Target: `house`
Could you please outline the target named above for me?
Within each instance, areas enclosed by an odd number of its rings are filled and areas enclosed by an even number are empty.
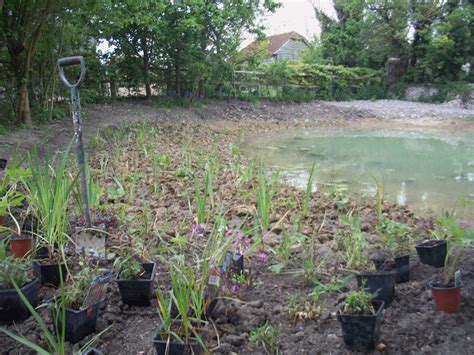
[[[290,61],[300,61],[302,58],[302,51],[309,46],[306,38],[294,31],[285,33],[269,36],[264,40],[260,41],[255,41],[250,44],[241,50],[241,53],[247,56],[260,55],[264,56],[264,62],[271,62],[282,59]]]

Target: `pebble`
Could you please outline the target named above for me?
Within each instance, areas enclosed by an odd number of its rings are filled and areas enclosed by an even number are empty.
[[[325,320],[326,320],[331,317],[331,313],[328,310],[324,309],[321,313],[320,319],[324,321]]]
[[[339,339],[337,335],[335,334],[328,334],[327,339],[330,341],[337,341]]]
[[[300,331],[292,335],[291,336],[291,340],[294,342],[298,342],[302,340],[305,336],[305,335],[304,331]]]
[[[257,301],[252,301],[247,303],[248,306],[255,308],[260,308],[262,307],[264,302],[262,301],[264,300],[255,300]]]
[[[246,340],[246,336],[242,335],[235,335],[229,334],[231,335],[227,335],[224,339],[224,341],[229,343],[237,347],[241,346],[245,341]]]

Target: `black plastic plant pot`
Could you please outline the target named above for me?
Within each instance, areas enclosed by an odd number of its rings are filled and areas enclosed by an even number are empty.
[[[7,163],[7,159],[1,158],[0,159],[0,170],[4,170],[6,167]]]
[[[374,350],[379,341],[380,331],[381,323],[382,325],[384,304],[383,302],[374,301],[372,304],[376,312],[375,315],[345,315],[338,313],[337,316],[342,328],[342,333],[345,345],[351,350],[365,352]]]
[[[421,263],[431,266],[439,268],[444,266],[445,262],[445,258],[447,253],[447,244],[446,240],[429,240],[417,245],[416,249]]]
[[[220,269],[223,273],[227,273],[229,272],[237,274],[242,274],[244,271],[244,257],[242,254],[231,252],[233,251],[228,251],[226,254],[225,258]]]
[[[27,307],[23,302],[15,289],[0,289],[0,324],[7,324],[18,321],[22,321],[26,319],[31,315]],[[33,307],[36,307],[37,303],[37,298],[39,286],[39,280],[37,278],[20,288],[22,292]]]
[[[158,355],[173,355],[192,354],[199,355],[203,349],[197,341],[192,341],[186,344],[176,340],[172,340],[162,339],[163,335],[160,333],[153,338],[153,344]]]
[[[100,302],[85,309],[77,310],[66,308],[65,321],[65,338],[67,342],[73,343],[77,343],[88,335],[94,333],[96,328],[96,324],[98,316],[101,302]],[[61,324],[59,324],[59,329],[61,329]]]
[[[144,275],[141,276],[141,278],[132,280],[120,279],[120,273],[118,279],[116,279],[120,292],[123,303],[132,306],[138,306],[145,307],[151,305],[150,300],[152,296],[153,291],[153,287],[155,267],[155,263],[143,263],[142,265],[145,271]]]
[[[34,261],[33,264],[33,271],[35,276],[39,278],[41,284],[46,285],[52,285],[56,287],[60,286],[60,279],[59,264],[47,264]],[[61,266],[63,282],[67,281],[67,268],[65,264],[60,264]]]
[[[395,258],[396,278],[396,283],[404,283],[409,281],[410,280],[409,267],[409,261],[410,257],[409,254],[398,257]]]
[[[89,349],[85,352],[82,354],[87,355],[103,355],[103,352],[95,348],[91,348]]]
[[[186,342],[181,341],[176,339],[171,335],[163,331],[163,326],[161,326],[158,333],[152,340],[152,342],[158,355],[165,355],[200,354],[202,351],[202,346],[195,338],[191,338]],[[172,331],[179,335],[179,329],[181,322],[180,320],[175,320],[172,326]],[[194,326],[198,326],[198,324],[205,324],[204,322],[198,323],[193,322]]]
[[[376,271],[374,272],[366,272],[356,276],[357,284],[359,288],[363,287],[373,294],[373,301],[380,301],[384,302],[386,308],[391,304],[395,293],[395,285],[396,271]]]

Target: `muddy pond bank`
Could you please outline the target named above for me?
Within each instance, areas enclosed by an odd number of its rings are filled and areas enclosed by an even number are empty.
[[[117,246],[131,237],[146,245],[146,259],[157,262],[156,286],[165,291],[171,284],[164,264],[175,252],[188,256],[206,240],[193,234],[195,219],[194,176],[201,177],[207,162],[212,161],[215,168],[213,184],[215,206],[209,205],[206,214],[211,224],[213,214],[222,208],[229,228],[240,227],[246,234],[252,246],[245,257],[246,281],[223,294],[226,298],[219,301],[212,325],[203,337],[212,353],[264,354],[263,348],[249,340],[253,330],[265,323],[279,326],[278,344],[283,354],[348,353],[342,341],[340,329],[334,314],[349,289],[355,287],[355,282],[344,266],[341,235],[350,231],[350,226],[341,222],[341,217],[356,212],[360,218],[362,234],[374,246],[382,239],[377,230],[376,202],[372,200],[361,200],[345,195],[323,191],[311,194],[307,215],[302,213],[305,197],[302,190],[274,181],[268,234],[254,229],[257,206],[255,192],[257,188],[256,170],[235,145],[245,134],[260,134],[297,127],[337,126],[343,123],[330,119],[322,119],[317,122],[303,121],[280,122],[228,121],[139,124],[123,129],[116,127],[107,129],[91,140],[90,162],[98,185],[105,189],[95,208],[95,212],[116,217],[118,222],[111,231],[110,246]],[[448,315],[435,313],[428,283],[442,272],[420,264],[412,248],[410,255],[410,282],[396,286],[395,300],[386,311],[381,337],[387,353],[454,353],[471,353],[473,348],[471,330],[474,324],[474,300],[472,294],[474,277],[472,249],[466,253],[460,266],[463,271],[463,313]],[[97,332],[113,325],[95,345],[106,354],[154,354],[150,340],[156,334],[159,321],[155,299],[149,308],[131,307],[122,304],[116,285],[111,283],[99,316]],[[433,219],[417,216],[406,207],[385,203],[382,211],[388,218],[407,224],[412,230],[412,245],[419,239],[427,236],[433,227]],[[289,313],[294,301],[303,304],[318,285],[332,285],[318,300],[319,312],[313,320],[302,320]],[[20,332],[40,343],[45,342],[31,317],[25,322],[8,329]],[[3,352],[7,354],[24,354],[28,352],[6,336],[0,335]],[[56,291],[44,286],[40,293],[42,302],[48,300]],[[309,275],[305,263],[310,255],[316,262]],[[71,227],[80,219],[72,206]],[[70,255],[71,269],[78,270],[76,256]],[[90,337],[73,346],[68,344],[68,353],[86,342]],[[123,186],[126,193],[118,193],[117,178]],[[51,326],[47,310],[41,312]],[[111,269],[112,262],[105,262],[102,266]],[[259,252],[265,252],[267,257],[262,258]],[[378,252],[375,246],[370,253]]]

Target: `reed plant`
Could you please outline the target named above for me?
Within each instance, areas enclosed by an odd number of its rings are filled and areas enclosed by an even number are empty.
[[[347,216],[341,217],[340,220],[341,224],[350,226],[350,232],[346,233],[342,233],[339,235],[339,239],[342,243],[342,256],[346,264],[346,267],[352,269],[359,270],[367,265],[368,261],[368,255],[370,246],[361,229],[361,222],[358,215],[353,215],[351,211]]]
[[[313,187],[313,183],[315,167],[315,163],[313,163],[310,172],[306,186],[303,213],[305,217],[307,217],[309,212],[310,202],[311,195]]]
[[[270,187],[265,176],[264,170],[262,164],[260,164],[258,172],[257,183],[256,195],[257,213],[258,219],[261,227],[264,231],[268,231],[269,227],[270,219],[270,215],[272,195]]]
[[[68,225],[69,221],[68,208],[69,198],[77,182],[78,175],[77,174],[71,178],[67,170],[67,164],[69,160],[69,153],[74,140],[72,140],[58,163],[53,159],[51,161],[47,152],[44,158],[44,163],[42,163],[37,147],[28,153],[28,162],[31,172],[31,176],[23,179],[24,185],[27,192],[27,197],[34,215],[37,219],[41,230],[41,238],[48,250],[50,260],[54,260],[55,248],[57,245],[60,259],[64,257],[64,248],[68,238]]]

